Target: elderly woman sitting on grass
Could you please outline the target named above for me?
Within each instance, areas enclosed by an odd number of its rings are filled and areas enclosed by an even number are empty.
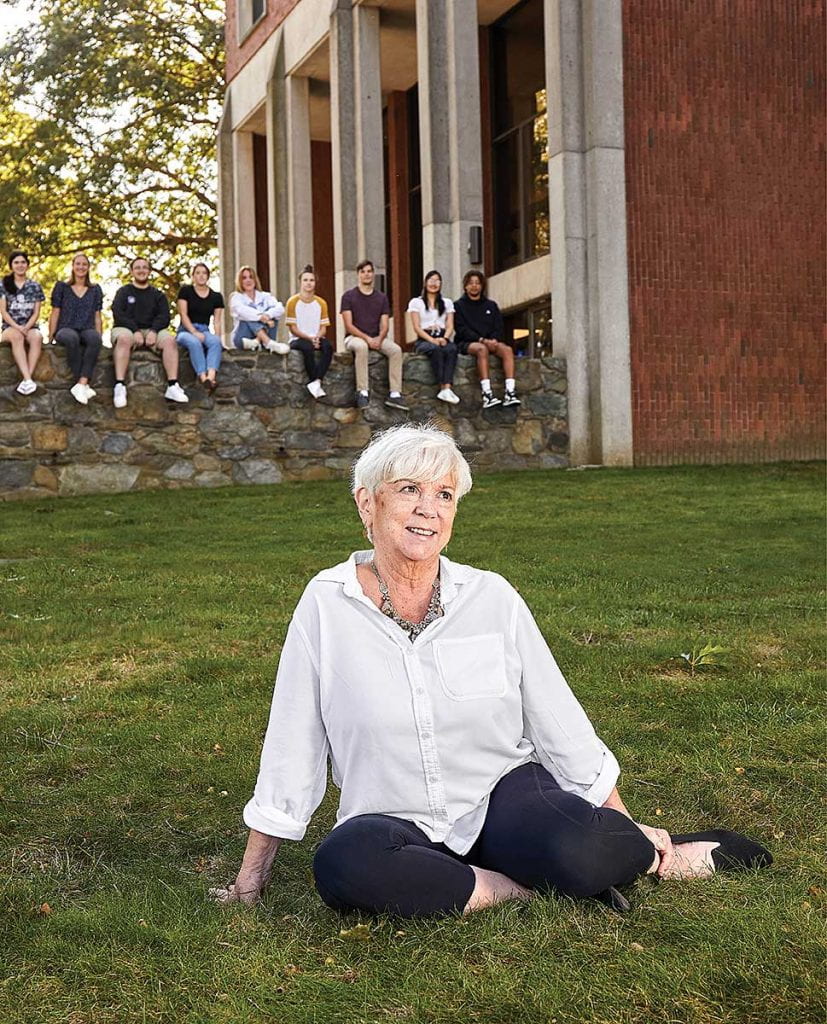
[[[669,879],[703,877],[722,869],[770,864],[769,852],[735,832],[717,831],[679,836],[633,821],[616,788],[619,767],[569,688],[527,606],[511,585],[498,574],[455,563],[440,555],[450,539],[458,501],[472,487],[468,464],[449,436],[431,427],[401,426],[376,436],[354,468],[353,494],[372,549],[356,552],[345,562],[318,574],[308,585],[296,609],[284,643],[255,793],[243,812],[250,835],[235,885],[214,895],[226,901],[256,902],[268,881],[282,839],[300,840],[325,793],[328,760],[341,795],[336,826],[317,850],[313,866],[318,893],[331,909],[417,916],[469,912],[548,889],[580,898],[596,896],[620,907],[629,906],[615,889],[648,872]]]

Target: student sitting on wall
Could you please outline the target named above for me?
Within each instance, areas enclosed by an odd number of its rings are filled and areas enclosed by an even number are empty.
[[[126,375],[132,350],[142,348],[160,355],[167,377],[166,399],[179,403],[186,403],[190,400],[178,382],[179,352],[174,336],[168,329],[170,318],[169,304],[163,293],[149,284],[151,269],[149,261],[142,257],[135,257],[130,264],[132,281],[117,290],[112,307],[114,324],[111,334],[115,380],[113,402],[114,408],[125,408],[127,403]]]
[[[48,328],[49,340],[65,347],[67,360],[76,382],[69,392],[77,402],[85,406],[96,394],[90,385],[102,344],[102,314],[103,294],[100,286],[91,282],[90,273],[90,261],[84,253],[78,252],[73,258],[68,282],[58,281],[54,286],[51,297],[51,311]]]
[[[181,287],[178,293],[177,302],[180,319],[177,336],[177,343],[188,352],[193,369],[202,385],[211,392],[217,388],[216,375],[221,362],[223,345],[221,339],[223,332],[224,299],[222,294],[213,290],[209,285],[210,270],[202,261],[193,265],[191,273],[192,283]],[[213,324],[214,332],[209,331],[211,319]]]
[[[37,322],[42,303],[45,298],[42,288],[37,282],[28,278],[29,259],[26,253],[16,249],[9,255],[8,264],[11,272],[4,277],[0,286],[0,319],[2,326],[0,340],[9,342],[22,378],[16,389],[21,395],[31,395],[38,387],[32,378],[41,352],[43,338]]]
[[[442,279],[438,271],[431,271],[425,276],[422,294],[411,299],[407,309],[416,335],[415,352],[428,356],[436,382],[440,389],[435,397],[449,404],[458,404],[460,400],[452,388],[458,353],[452,338],[454,327],[454,307],[452,301],[441,295]]]
[[[230,309],[233,320],[233,345],[239,349],[257,350],[263,348],[272,353],[285,354],[290,350],[289,345],[276,340],[278,322],[284,312],[284,306],[270,293],[262,290],[258,276],[254,268],[243,265],[238,272],[236,280],[236,290],[230,294]]]
[[[509,406],[522,404],[515,392],[515,360],[513,348],[504,342],[505,332],[502,316],[497,303],[485,296],[486,279],[482,271],[470,270],[463,277],[464,295],[455,302],[455,319],[457,347],[460,353],[476,356],[482,394],[483,410],[501,404],[501,400],[493,395],[491,388],[489,365],[489,355],[496,355],[501,359],[505,378],[505,389],[502,405]]]
[[[286,308],[286,322],[291,336],[290,347],[302,353],[308,380],[307,389],[316,400],[325,396],[322,382],[332,359],[332,345],[325,336],[329,321],[327,302],[315,294],[316,278],[313,267],[307,264],[299,276],[300,291],[289,298]]]

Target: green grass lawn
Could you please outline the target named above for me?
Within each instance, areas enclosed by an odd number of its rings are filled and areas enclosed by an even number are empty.
[[[823,847],[827,826],[821,810],[823,731],[823,469],[805,466],[532,473],[481,477],[461,506],[449,557],[506,574],[527,599],[571,684],[624,769],[620,791],[639,820],[680,830],[725,825],[742,830],[770,846],[777,863],[766,871],[680,884],[640,881],[629,894],[634,912],[620,917],[599,904],[542,897],[525,906],[505,905],[465,920],[417,921],[340,919],[324,907],[311,886],[311,852],[332,824],[336,794],[331,791],[303,843],[283,846],[273,887],[259,909],[221,909],[207,902],[206,889],[232,879],[246,839],[240,812],[253,786],[279,649],[293,605],[310,575],[364,545],[345,485],[338,482],[202,492],[166,492],[4,505],[0,510],[0,741],[0,1020],[4,1022],[461,1022],[493,1024],[823,1022]],[[729,649],[727,666],[691,674],[678,656],[710,641]]]

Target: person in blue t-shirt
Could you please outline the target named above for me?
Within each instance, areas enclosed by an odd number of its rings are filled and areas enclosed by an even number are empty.
[[[67,361],[75,379],[75,383],[70,392],[76,401],[85,406],[96,394],[90,385],[102,344],[102,311],[103,295],[100,285],[92,283],[90,275],[90,261],[84,253],[78,251],[73,258],[68,282],[59,280],[55,285],[51,297],[51,311],[48,328],[49,340],[66,348]]]
[[[15,390],[22,395],[32,395],[37,387],[33,374],[41,353],[43,337],[38,324],[38,319],[45,296],[40,285],[28,277],[29,257],[23,250],[15,250],[9,255],[8,262],[10,273],[3,277],[0,286],[0,321],[2,325],[1,341],[9,342],[22,379]]]

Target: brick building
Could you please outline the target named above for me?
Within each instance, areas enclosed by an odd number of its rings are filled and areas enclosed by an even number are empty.
[[[333,302],[355,282],[354,266],[363,255],[372,257],[391,297],[397,338],[404,334],[404,310],[428,269],[441,270],[447,295],[459,295],[462,272],[471,265],[484,270],[518,352],[530,357],[550,352],[567,358],[572,463],[642,465],[824,457],[825,443],[824,17],[823,0],[521,0],[227,0],[227,93],[219,136],[220,246],[227,290],[236,265],[251,262],[281,299],[293,292],[298,268],[310,261],[318,267],[320,292]]]

